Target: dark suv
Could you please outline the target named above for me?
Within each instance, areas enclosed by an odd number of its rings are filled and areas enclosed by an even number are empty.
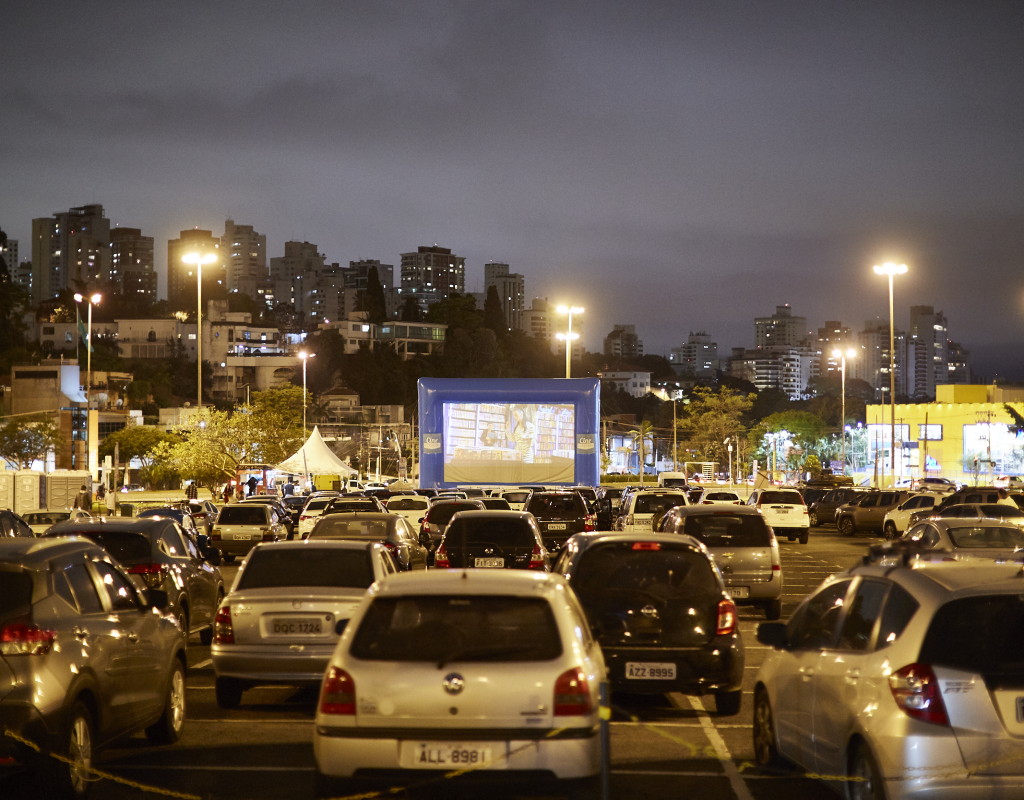
[[[557,551],[569,537],[577,533],[594,531],[596,527],[596,518],[590,514],[581,495],[574,491],[533,491],[525,504],[524,511],[533,514],[540,528],[545,548],[551,552]]]
[[[808,509],[809,525],[813,527],[835,523],[835,517],[836,509],[849,503],[857,497],[867,492],[872,492],[877,490],[849,487],[842,487],[829,490],[821,497],[808,503]]]
[[[549,571],[551,558],[543,545],[538,524],[531,514],[523,511],[460,511],[450,521],[435,555],[434,567],[440,568],[527,569]]]

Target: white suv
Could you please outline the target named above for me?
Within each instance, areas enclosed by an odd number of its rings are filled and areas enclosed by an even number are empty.
[[[1004,564],[927,563],[886,544],[874,549],[876,558],[827,579],[796,611],[788,623],[762,623],[757,640],[774,648],[761,665],[755,684],[753,733],[755,756],[762,766],[778,766],[783,758],[817,774],[850,776],[845,789],[849,798],[957,798],[1024,797],[1024,606],[1020,562]]]
[[[912,496],[899,505],[887,512],[884,518],[883,527],[883,534],[886,539],[893,540],[897,538],[907,530],[910,524],[910,518],[916,512],[933,508],[942,498],[932,493],[920,493]]]
[[[790,543],[798,538],[801,544],[807,544],[810,525],[807,507],[801,494],[793,489],[766,488],[756,490],[748,497],[747,504],[758,508],[777,536],[785,535]]]
[[[656,516],[661,515],[673,507],[690,505],[686,492],[674,489],[652,489],[650,490],[640,490],[629,495],[625,502],[625,506],[620,508],[621,530],[625,532],[649,532],[653,530],[653,523]]]

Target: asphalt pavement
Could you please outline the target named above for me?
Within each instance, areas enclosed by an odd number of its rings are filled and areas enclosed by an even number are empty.
[[[186,726],[181,740],[173,746],[154,748],[140,734],[103,753],[96,767],[130,782],[208,800],[278,800],[314,797],[315,765],[311,746],[317,690],[282,687],[258,687],[245,693],[241,707],[230,712],[219,709],[214,698],[214,676],[208,647],[202,647],[196,634],[190,642]],[[633,800],[676,800],[682,795],[716,800],[833,799],[837,784],[826,784],[794,770],[780,774],[763,774],[754,764],[751,738],[752,692],[758,667],[769,649],[756,643],[755,632],[764,614],[740,606],[740,626],[746,649],[746,673],[742,711],[735,717],[717,717],[713,697],[613,695],[615,711],[611,725],[611,796]],[[841,537],[833,527],[813,528],[808,545],[780,541],[784,579],[783,619],[788,618],[802,598],[830,574],[850,566],[876,538],[865,534],[853,538]],[[557,788],[456,785],[465,779],[439,780],[435,785],[411,791],[408,797],[559,797]],[[102,779],[94,788],[94,798],[158,797],[139,788]],[[367,798],[366,791],[391,788],[358,784],[350,792]],[[222,567],[227,586],[233,579],[237,566]]]

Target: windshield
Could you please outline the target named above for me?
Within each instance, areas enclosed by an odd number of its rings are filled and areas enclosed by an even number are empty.
[[[316,499],[308,501],[304,509],[306,511],[317,510],[321,510],[325,508],[333,501],[330,497],[325,499]]]
[[[64,521],[70,518],[70,511],[56,511],[54,512],[40,512],[25,514],[23,518],[28,525],[49,525]]]
[[[1024,547],[1024,531],[1015,526],[972,526],[954,527],[950,526],[947,530],[954,547],[963,548],[984,548],[1007,549]]]
[[[686,505],[686,500],[684,496],[672,494],[673,495],[641,495],[637,496],[634,508],[634,514],[655,514],[663,512],[673,507]]]
[[[328,514],[342,512],[379,512],[381,509],[374,501],[370,500],[358,501],[360,500],[348,500],[346,501],[333,501],[330,507],[326,508],[324,513]]]
[[[988,518],[996,518],[1015,519],[1024,518],[1024,512],[1016,507],[1003,504],[997,504],[995,505],[983,505],[981,508],[983,515]]]
[[[355,658],[370,660],[447,663],[454,661],[475,662],[488,661],[519,662],[553,660],[563,653],[557,625],[547,600],[540,598],[477,595],[469,596],[437,596],[433,595],[375,599],[361,622],[350,651]]]
[[[317,538],[340,537],[374,537],[383,539],[388,537],[388,522],[381,520],[354,518],[345,517],[340,515],[329,515],[320,518],[310,536]]]
[[[798,492],[792,491],[766,491],[759,497],[758,505],[775,504],[804,505],[803,498]]]
[[[158,508],[154,509],[149,509],[142,511],[137,514],[138,518],[157,517],[171,518],[180,523],[183,522],[184,514],[181,510],[172,508]]]
[[[366,588],[373,583],[374,577],[370,553],[364,549],[350,549],[307,546],[300,548],[258,548],[253,551],[240,578],[238,590],[262,588],[289,587],[309,587]]]
[[[479,501],[482,502],[485,508],[489,510],[511,510],[511,507],[507,501],[501,498],[483,498]]]
[[[520,504],[525,503],[529,495],[529,492],[505,492],[500,496],[510,503]]]
[[[217,520],[217,524],[224,525],[248,525],[265,526],[268,522],[268,511],[264,506],[254,505],[250,506],[237,505],[225,507],[221,510]]]
[[[534,531],[526,520],[518,519],[468,518],[464,517],[453,521],[446,530],[444,541],[447,548],[463,544],[493,544],[503,547],[534,547],[537,543]]]
[[[752,515],[733,515],[716,513],[712,515],[686,517],[683,533],[695,537],[709,547],[768,547],[771,543],[771,538],[763,519],[759,516]]]
[[[1015,593],[1010,595],[989,595],[950,600],[936,612],[922,646],[918,661],[981,674],[1004,673],[1019,677],[1024,670],[1024,595]]]

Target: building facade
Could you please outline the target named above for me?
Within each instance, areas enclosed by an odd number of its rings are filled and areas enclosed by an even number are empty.
[[[522,274],[510,273],[508,264],[494,262],[485,263],[485,297],[491,286],[495,287],[500,300],[508,329],[522,329],[524,325],[525,297],[525,279]]]
[[[183,258],[186,254],[197,253],[204,255],[213,254],[217,260],[203,267],[204,294],[208,288],[224,282],[225,267],[220,249],[220,239],[213,236],[211,231],[196,228],[181,231],[179,238],[168,240],[168,301],[173,309],[184,309],[190,311],[195,308],[198,282],[197,265],[184,263]]]
[[[240,293],[257,300],[257,290],[264,287],[268,279],[266,244],[266,236],[255,231],[252,225],[237,225],[232,219],[226,219],[224,233],[220,240],[220,251],[224,260],[227,291]]]
[[[792,315],[792,308],[786,304],[781,306],[777,306],[775,314],[769,317],[763,317],[755,318],[755,348],[760,349],[771,346],[796,347],[806,345],[808,336],[806,317]]]
[[[637,334],[634,325],[615,324],[612,331],[604,338],[604,356],[626,359],[627,360],[643,356],[643,342]]]
[[[454,255],[450,249],[434,246],[418,246],[417,251],[401,254],[400,294],[403,300],[406,296],[413,295],[423,311],[431,304],[452,295],[465,293],[465,258]]]
[[[683,375],[706,379],[714,378],[719,367],[717,345],[707,333],[703,331],[695,333],[691,331],[685,344],[670,351],[669,360],[674,372],[679,376]]]
[[[143,297],[155,302],[157,294],[157,277],[154,261],[154,237],[143,236],[140,229],[116,227],[110,231],[111,267],[110,271],[111,283],[118,293],[128,296]]]
[[[32,300],[34,305],[52,298],[64,289],[82,286],[100,288],[111,283],[110,221],[104,216],[103,205],[92,204],[55,213],[52,217],[32,219]]]

